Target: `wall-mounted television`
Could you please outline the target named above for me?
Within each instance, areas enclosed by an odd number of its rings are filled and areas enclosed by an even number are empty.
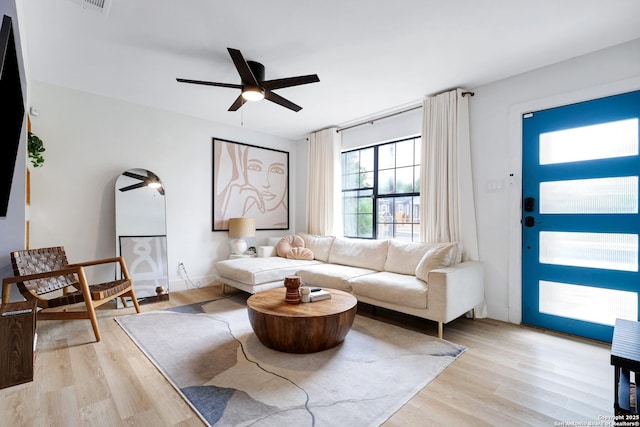
[[[17,155],[19,147],[25,112],[15,38],[13,30],[11,17],[4,15],[0,31],[0,217],[6,217]]]

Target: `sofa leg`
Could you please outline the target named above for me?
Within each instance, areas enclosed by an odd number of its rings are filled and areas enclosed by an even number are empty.
[[[472,319],[475,320],[476,320],[476,311],[475,306],[472,310]]]
[[[443,322],[438,322],[438,337],[439,339],[443,339]]]

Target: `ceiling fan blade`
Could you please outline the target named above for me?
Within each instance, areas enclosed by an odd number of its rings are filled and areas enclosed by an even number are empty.
[[[125,187],[118,189],[122,192],[123,192],[139,188],[144,187],[148,184],[146,182],[143,182],[135,184]]]
[[[241,96],[243,95],[239,95],[234,102],[229,108],[228,111],[237,111],[245,102],[243,97]]]
[[[149,177],[138,174],[137,174],[127,171],[123,172],[123,175],[126,176],[136,179],[142,180],[143,181],[149,179],[147,178]]]
[[[255,86],[259,86],[257,80],[243,56],[241,52],[237,49],[227,48],[230,55],[240,76],[243,83],[248,85]]]
[[[196,80],[177,78],[176,80],[179,82],[186,83],[204,85],[220,87],[240,89],[242,88],[242,85],[236,84],[221,83]]]
[[[265,99],[266,99],[282,106],[290,109],[296,112],[300,111],[303,108],[269,90],[265,90]]]
[[[312,83],[319,82],[319,77],[315,74],[309,75],[278,79],[270,80],[262,82],[262,87],[266,89],[270,90]]]

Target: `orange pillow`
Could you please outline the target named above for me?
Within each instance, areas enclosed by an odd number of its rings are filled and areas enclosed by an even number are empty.
[[[278,256],[286,258],[291,249],[295,247],[300,247],[304,248],[304,240],[300,236],[296,235],[289,235],[291,236],[286,236],[281,239],[278,243],[276,247],[276,251]]]
[[[314,258],[314,254],[310,249],[301,247],[293,247],[289,252],[286,257],[287,258],[291,259],[308,260],[313,260]]]

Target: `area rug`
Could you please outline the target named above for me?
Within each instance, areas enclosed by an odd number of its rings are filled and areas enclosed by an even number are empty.
[[[312,354],[288,354],[266,348],[253,333],[248,318],[245,299],[236,296],[170,309],[118,317],[117,322],[209,426],[373,426],[382,424],[420,390],[437,376],[465,350],[462,346],[362,316],[356,315],[353,327],[343,342],[335,348]]]

